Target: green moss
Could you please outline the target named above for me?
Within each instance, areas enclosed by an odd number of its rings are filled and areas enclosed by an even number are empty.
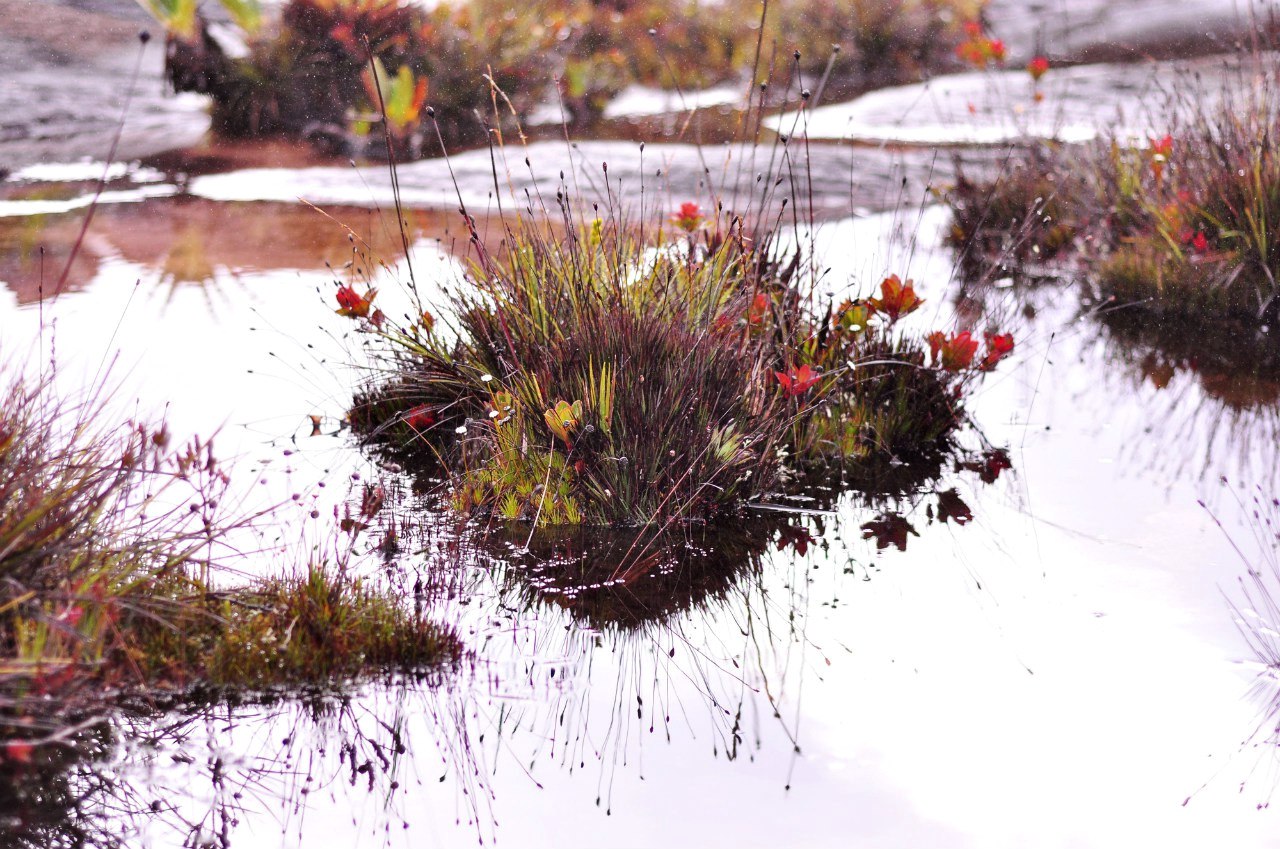
[[[363,676],[374,672],[421,670],[457,659],[462,654],[456,638],[449,631],[407,610],[402,599],[361,579],[348,577],[322,566],[312,566],[301,575],[266,580],[245,590],[232,593],[223,601],[209,638],[209,649],[199,674],[201,680],[223,687],[262,686],[305,683],[320,683]]]

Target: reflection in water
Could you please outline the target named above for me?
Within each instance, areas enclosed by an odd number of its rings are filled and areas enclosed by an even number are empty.
[[[251,840],[265,815],[279,828],[283,842],[301,838],[310,807],[316,804],[341,804],[353,811],[372,805],[380,812],[369,838],[386,840],[386,824],[400,819],[409,787],[419,794],[451,776],[462,794],[459,806],[482,839],[492,829],[483,775],[473,758],[459,701],[436,682],[389,680],[349,693],[300,694],[248,703],[220,701],[204,705],[179,705],[163,712],[150,708],[100,717],[30,748],[10,743],[0,767],[0,845],[16,847],[89,847],[101,849],[135,845],[229,847]],[[439,773],[422,775],[432,761],[420,748],[410,756],[412,742],[429,738],[439,747]]]
[[[119,260],[151,270],[169,288],[190,284],[205,285],[212,300],[216,285],[238,280],[242,275],[283,270],[320,271],[330,266],[336,269],[365,257],[391,264],[404,253],[400,233],[394,229],[394,216],[369,208],[326,208],[324,212],[298,204],[260,203],[220,203],[191,198],[153,198],[144,203],[103,205],[96,210],[91,231],[68,274],[66,289],[81,290],[97,277],[104,264]],[[69,258],[83,222],[83,211],[65,213],[0,217],[0,284],[14,292],[20,304],[36,303],[58,279]],[[445,250],[454,247],[457,213],[406,211],[409,240],[436,239]],[[360,269],[360,273],[372,276],[376,269]],[[360,240],[360,256],[355,253],[354,240]]]
[[[649,542],[621,536],[609,541],[577,533],[569,538],[535,537],[527,555],[518,552],[494,563],[495,580],[504,597],[514,651],[507,657],[492,644],[485,650],[497,714],[492,720],[494,758],[502,747],[520,751],[529,763],[548,762],[572,773],[595,772],[595,802],[610,813],[617,770],[632,766],[644,775],[642,751],[647,737],[701,739],[713,755],[734,759],[762,746],[760,721],[770,715],[792,747],[798,745],[794,723],[781,715],[781,700],[798,670],[789,661],[793,648],[804,643],[803,566],[789,561],[785,593],[776,599],[761,579],[774,531],[787,522],[773,519],[732,531],[689,530],[660,541],[661,547],[636,556]],[[744,741],[744,724],[757,730],[754,738]]]
[[[24,743],[8,742],[0,768],[0,833],[7,847],[115,846],[120,842],[108,811],[139,812],[149,809],[149,804],[138,797],[135,789],[113,779],[108,770],[98,768],[99,764],[109,761],[117,749],[117,734],[103,721],[67,734],[60,743],[29,747]]]
[[[1136,309],[1112,308],[1098,311],[1098,333],[1104,361],[1123,372],[1133,391],[1142,391],[1149,400],[1145,417],[1147,439],[1133,441],[1132,452],[1137,461],[1149,467],[1168,470],[1176,477],[1188,474],[1207,480],[1225,476],[1273,487],[1280,482],[1274,451],[1280,440],[1280,339],[1273,333],[1255,331],[1218,322],[1191,323],[1167,317],[1155,317]]]
[[[1280,782],[1280,497],[1267,493],[1275,491],[1258,486],[1238,487],[1222,481],[1239,513],[1245,516],[1249,533],[1243,538],[1227,530],[1215,511],[1211,511],[1218,527],[1224,531],[1247,570],[1238,579],[1238,589],[1227,592],[1236,625],[1254,659],[1257,670],[1250,695],[1260,709],[1257,723],[1240,748],[1261,750],[1271,781],[1259,792],[1259,807],[1267,807]]]
[[[834,508],[929,523],[968,513],[956,491],[918,482],[912,490],[863,500],[812,498],[804,509],[776,504],[727,529],[695,526],[656,535],[583,530],[463,529],[430,512],[415,518],[397,506],[384,507],[384,520],[401,528],[401,556],[382,566],[407,581],[415,573],[436,584],[416,594],[476,606],[474,632],[484,645],[473,688],[432,681],[387,680],[335,693],[122,710],[30,748],[10,745],[0,762],[0,838],[16,847],[162,845],[229,847],[253,842],[252,832],[266,821],[279,823],[285,844],[303,841],[317,805],[372,812],[367,838],[391,844],[383,829],[411,818],[408,807],[431,793],[455,794],[461,817],[487,842],[496,827],[487,777],[513,751],[521,762],[549,761],[573,773],[598,763],[597,794],[606,809],[617,768],[643,765],[639,750],[646,736],[674,737],[686,732],[707,741],[713,757],[754,758],[774,731],[798,757],[800,750],[798,693],[823,650],[807,637],[813,571],[832,559]],[[439,752],[438,773],[426,751],[433,743]],[[380,560],[387,552],[371,543],[370,554]],[[852,555],[844,572],[857,573]]]
[[[805,557],[811,548],[830,551],[828,522],[841,508],[876,514],[877,518],[862,525],[863,539],[875,539],[877,551],[888,546],[872,528],[887,527],[919,537],[911,518],[922,515],[926,523],[965,525],[974,515],[955,487],[943,489],[939,482],[948,472],[972,472],[984,483],[992,483],[1012,465],[1005,450],[970,452],[956,447],[954,456],[931,456],[911,464],[894,461],[868,462],[846,471],[846,477],[834,487],[815,478],[778,504],[755,504],[736,522],[684,524],[667,528],[617,529],[595,526],[529,528],[520,523],[498,523],[478,533],[480,538],[469,543],[478,559],[494,563],[508,607],[533,608],[544,604],[566,612],[575,626],[603,634],[628,634],[667,627],[690,615],[702,615],[763,580],[762,569],[771,552]]]
[[[1056,379],[1079,386],[1075,394],[1091,408],[1074,410],[1106,426],[1126,428],[1119,454],[1135,469],[1158,474],[1170,486],[1184,479],[1211,482],[1221,477],[1280,486],[1280,466],[1274,460],[1274,446],[1280,443],[1280,337],[1274,330],[1245,328],[1223,320],[1197,322],[1173,316],[1155,314],[1139,305],[1092,301],[1060,286],[1070,278],[997,277],[999,270],[960,267],[960,273],[970,275],[957,295],[957,313],[977,324],[984,316],[1007,320],[1014,307],[1025,323],[1015,331],[1028,351],[1039,347],[1045,370],[1035,379]],[[1051,378],[1049,367],[1058,362],[1074,364]]]
[[[529,541],[528,550],[506,560],[505,585],[519,593],[524,605],[551,604],[565,610],[577,626],[602,633],[627,633],[648,628],[659,628],[682,614],[721,603],[759,575],[762,557],[770,548],[775,534],[806,534],[802,527],[794,531],[786,521],[763,515],[731,530],[701,526],[654,534],[613,532],[598,528],[582,528],[571,532],[539,529]]]
[[[843,540],[838,531],[851,514],[869,519],[863,529],[891,523],[904,534],[929,524],[965,524],[973,515],[955,488],[901,476],[896,492],[878,495],[815,493],[790,504],[763,505],[731,526],[688,526],[663,532],[629,530],[493,528],[478,545],[479,557],[499,596],[479,655],[488,671],[488,697],[498,712],[488,722],[493,759],[504,748],[520,751],[530,769],[541,760],[573,773],[594,770],[596,803],[610,813],[618,770],[645,775],[645,741],[700,740],[714,758],[756,760],[768,747],[790,753],[791,768],[802,751],[800,698],[805,680],[830,663],[827,650],[809,637],[809,620],[819,609],[838,603],[814,588],[821,569],[834,570],[845,580],[870,580],[873,546],[857,535]],[[955,461],[955,468],[987,467],[986,456]],[[877,551],[888,545],[876,533],[865,531]],[[789,787],[790,775],[776,776]]]
[[[1275,449],[1280,443],[1280,338],[1273,332],[1235,326],[1223,321],[1201,322],[1154,314],[1135,305],[1104,304],[1081,311],[1072,296],[1053,287],[1020,285],[997,292],[988,285],[971,285],[966,293],[970,307],[980,310],[1011,296],[1034,326],[1042,321],[1065,338],[1044,359],[1070,363],[1070,374],[1056,379],[1082,378],[1087,386],[1074,394],[1076,399],[1093,399],[1093,406],[1077,406],[1072,412],[1120,429],[1119,451],[1132,467],[1154,473],[1171,490],[1188,482],[1248,568],[1234,588],[1223,586],[1241,635],[1257,665],[1252,695],[1262,708],[1256,724],[1249,727],[1240,752],[1263,752],[1256,769],[1249,770],[1246,781],[1260,808],[1266,807],[1280,783],[1280,498],[1280,470]],[[1194,566],[1211,574],[1215,563],[1198,561]],[[1250,530],[1242,535],[1234,528],[1239,520]],[[1192,794],[1192,799],[1210,786],[1211,781]],[[1074,315],[1070,325],[1061,316]]]
[[[1121,308],[1101,311],[1100,315],[1111,359],[1139,369],[1144,379],[1158,390],[1168,389],[1176,373],[1185,372],[1194,375],[1205,394],[1232,409],[1242,411],[1275,406],[1280,397],[1280,339],[1273,334],[1218,321],[1193,324],[1185,319],[1149,316],[1137,310]]]

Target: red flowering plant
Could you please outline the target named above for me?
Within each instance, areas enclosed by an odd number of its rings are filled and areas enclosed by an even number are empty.
[[[1034,83],[1038,84],[1041,79],[1050,69],[1050,64],[1048,59],[1042,55],[1037,55],[1028,62],[1026,68]]]
[[[779,371],[774,372],[775,376],[783,391],[787,396],[792,397],[802,396],[821,381],[822,375],[808,364],[792,368],[785,372]]]
[[[757,292],[747,304],[745,310],[739,314],[729,311],[724,312],[716,321],[713,327],[716,332],[723,334],[733,334],[745,326],[748,332],[757,332],[765,330],[768,326],[776,308],[774,298],[766,292]]]
[[[802,330],[793,361],[804,364],[785,372],[774,373],[789,396],[799,395],[816,384],[819,372],[831,373],[848,368],[849,361],[859,359],[859,350],[874,338],[888,337],[900,320],[918,310],[925,301],[916,293],[913,280],[903,281],[899,275],[891,274],[882,280],[877,294],[865,299],[843,301],[838,307],[830,308],[818,327]]]
[[[367,318],[371,316],[372,304],[377,294],[377,289],[369,289],[362,296],[352,285],[341,285],[338,289],[335,296],[339,306],[336,312],[340,315],[351,318]]]
[[[966,390],[986,372],[993,370],[1014,349],[1011,335],[988,334],[985,349],[972,332],[923,336],[907,328],[903,320],[925,304],[913,281],[892,273],[883,278],[872,296],[829,307],[824,322],[800,327],[786,362],[798,364],[772,374],[781,396],[802,408],[792,431],[794,456],[839,461],[868,456],[917,457],[942,448],[962,421],[962,405]]]
[[[992,371],[999,362],[1011,354],[1014,348],[1014,341],[1011,334],[985,334],[985,352],[981,358],[976,357],[981,343],[968,330],[949,335],[936,330],[927,337],[932,364],[948,372],[961,374],[972,369],[983,372]]]
[[[403,419],[409,427],[419,432],[427,430],[434,426],[438,421],[435,410],[429,405],[422,404],[414,407],[405,412]]]
[[[1181,188],[1173,192],[1173,198],[1162,204],[1148,202],[1145,207],[1150,220],[1150,225],[1164,250],[1175,254],[1179,258],[1190,254],[1194,257],[1205,257],[1211,254],[1212,243],[1209,238],[1200,208],[1193,201],[1189,192]]]
[[[1189,228],[1184,231],[1183,243],[1190,246],[1196,255],[1205,255],[1209,250],[1210,244],[1204,230],[1197,230],[1193,233]]]
[[[706,218],[698,204],[694,202],[684,202],[670,217],[671,223],[684,232],[691,234],[703,228],[706,223]]]
[[[1174,141],[1170,134],[1165,134],[1162,138],[1148,137],[1147,157],[1149,168],[1156,182],[1162,182],[1166,167],[1172,158]]]
[[[961,372],[969,368],[972,364],[979,345],[978,341],[974,339],[969,331],[948,335],[936,330],[927,337],[931,358],[934,365],[950,372]]]
[[[1030,60],[1027,64],[1026,69],[1032,80],[1033,90],[1033,100],[1037,103],[1044,101],[1044,94],[1040,88],[1040,81],[1050,69],[1050,64],[1048,59],[1041,55],[1037,55]]]
[[[888,318],[890,323],[895,323],[901,318],[917,310],[924,302],[914,291],[914,281],[909,279],[904,283],[897,274],[893,274],[882,280],[880,295],[867,300],[867,305],[871,310]]]
[[[955,52],[958,58],[976,68],[982,69],[991,64],[1002,64],[1006,57],[1006,48],[1003,40],[991,38],[986,32],[982,24],[976,21],[971,21],[963,25],[967,38],[955,47]]]
[[[1166,134],[1158,139],[1154,137],[1148,137],[1148,152],[1151,160],[1153,173],[1159,178],[1163,165],[1169,161],[1173,154],[1174,141],[1171,134]]]
[[[998,363],[1014,351],[1014,341],[1011,334],[992,334],[988,333],[985,338],[987,349],[979,365],[981,371],[992,371]]]

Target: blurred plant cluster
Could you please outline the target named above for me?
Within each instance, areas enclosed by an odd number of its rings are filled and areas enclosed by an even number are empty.
[[[954,51],[982,11],[983,0],[801,0],[763,5],[755,0],[538,0],[516,4],[495,0],[454,0],[429,7],[404,0],[286,0],[276,13],[266,15],[257,0],[221,0],[227,22],[211,22],[192,0],[138,0],[167,28],[167,75],[175,90],[210,95],[216,132],[229,137],[281,136],[307,139],[342,152],[375,155],[385,152],[388,137],[398,159],[437,151],[436,129],[446,145],[475,144],[488,132],[526,120],[540,107],[554,107],[575,130],[599,122],[610,100],[634,84],[684,91],[724,83],[776,78],[780,70],[799,77],[800,85],[821,85],[833,92],[851,92],[914,78],[958,63]]]

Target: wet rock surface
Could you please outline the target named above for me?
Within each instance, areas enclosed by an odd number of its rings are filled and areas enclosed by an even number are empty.
[[[1082,65],[1052,69],[1036,87],[1024,69],[943,75],[922,83],[876,90],[849,102],[823,106],[808,113],[802,124],[810,138],[923,145],[997,144],[1030,137],[1080,143],[1108,133],[1143,139],[1149,134],[1166,132],[1173,117],[1210,105],[1226,91],[1240,92],[1257,87],[1265,78],[1258,69],[1266,64],[1229,56],[1212,56],[1199,59]],[[777,128],[796,124],[793,114],[767,119],[766,125]]]
[[[929,185],[951,179],[954,161],[928,150],[893,150],[792,142],[754,150],[748,145],[642,145],[628,142],[594,141],[577,143],[540,142],[495,153],[479,150],[399,166],[398,179],[402,203],[413,207],[456,208],[460,201],[472,212],[498,212],[500,207],[556,211],[557,192],[567,187],[571,196],[603,201],[609,193],[628,207],[666,210],[671,201],[715,199],[729,209],[778,205],[785,199],[822,217],[840,216],[921,203]],[[348,165],[297,169],[249,169],[193,178],[188,189],[193,195],[219,201],[269,201],[392,207],[391,175],[385,164],[356,168]],[[990,160],[992,154],[974,153],[965,157],[971,162]],[[765,172],[780,174],[780,182],[757,179]]]
[[[131,88],[133,92],[117,156],[126,160],[198,142],[209,125],[202,98],[176,97],[165,91],[163,80],[163,38],[154,38],[142,49],[139,63],[139,33],[147,29],[158,36],[158,28],[136,3],[119,0],[0,0],[0,166],[0,170],[12,170],[35,163],[86,158],[105,159],[120,123]],[[138,69],[137,83],[133,84],[135,65]]]
[[[994,32],[1008,43],[1014,60],[1024,61],[1038,51],[1058,59],[1091,62],[1153,58],[1174,58],[1204,55],[1232,50],[1240,37],[1259,27],[1269,26],[1269,17],[1275,10],[1274,2],[1236,3],[1226,0],[1189,0],[1177,3],[1167,0],[992,0],[985,14]]]

